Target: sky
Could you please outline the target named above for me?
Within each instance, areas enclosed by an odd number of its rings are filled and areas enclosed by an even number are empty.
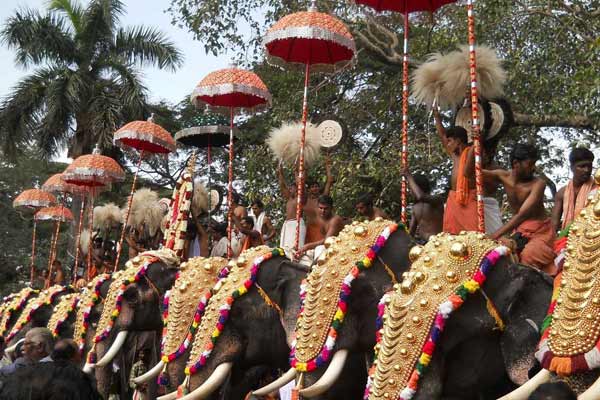
[[[149,90],[151,101],[166,100],[172,103],[177,103],[192,91],[194,87],[205,75],[214,70],[227,67],[230,61],[228,56],[215,57],[205,54],[202,44],[194,40],[192,34],[171,24],[171,15],[165,11],[169,7],[170,0],[124,0],[126,7],[126,14],[121,20],[122,26],[146,25],[158,28],[176,45],[185,56],[184,65],[174,73],[169,71],[163,71],[153,68],[143,68],[144,82]],[[5,46],[0,46],[0,59],[4,61],[0,62],[0,97],[6,96],[14,85],[29,72],[16,66],[14,62],[14,52]],[[22,7],[37,9],[44,9],[48,0],[0,0],[0,24],[3,26],[8,17],[14,14],[15,10]],[[87,4],[87,0],[82,1]]]

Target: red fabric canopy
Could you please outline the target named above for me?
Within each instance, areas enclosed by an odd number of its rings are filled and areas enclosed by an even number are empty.
[[[152,153],[169,153],[176,150],[176,145],[175,141],[170,133],[160,126],[151,121],[132,121],[122,127],[114,134],[113,143],[121,147],[129,147],[141,151]]]
[[[69,209],[65,207],[59,206],[55,206],[53,207],[48,207],[40,209],[35,215],[35,219],[38,221],[58,221],[65,222],[73,220],[73,215]]]
[[[98,154],[87,154],[79,157],[73,161],[63,173],[63,180],[68,183],[79,186],[100,187],[115,181],[120,181],[124,180],[124,171],[116,161],[109,157]]]
[[[444,5],[456,2],[456,0],[354,0],[358,4],[369,6],[379,12],[384,11],[391,11],[403,13],[422,12],[427,11],[432,13]]]

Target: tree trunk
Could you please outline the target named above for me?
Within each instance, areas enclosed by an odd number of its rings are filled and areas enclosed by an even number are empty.
[[[565,117],[557,115],[534,115],[518,113],[514,112],[514,117],[515,125],[527,127],[559,127],[583,129],[593,129],[593,123],[589,117],[581,115],[577,115],[569,117]]]

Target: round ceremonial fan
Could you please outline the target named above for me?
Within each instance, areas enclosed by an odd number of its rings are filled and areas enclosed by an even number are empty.
[[[331,148],[337,145],[341,140],[343,131],[341,126],[338,122],[331,120],[327,120],[319,124],[317,128],[319,134],[321,146],[325,148]]]

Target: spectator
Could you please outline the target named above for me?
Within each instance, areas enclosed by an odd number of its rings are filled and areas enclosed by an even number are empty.
[[[530,396],[527,400],[577,400],[577,396],[569,386],[567,383],[560,381],[559,382],[545,383],[539,386]]]

